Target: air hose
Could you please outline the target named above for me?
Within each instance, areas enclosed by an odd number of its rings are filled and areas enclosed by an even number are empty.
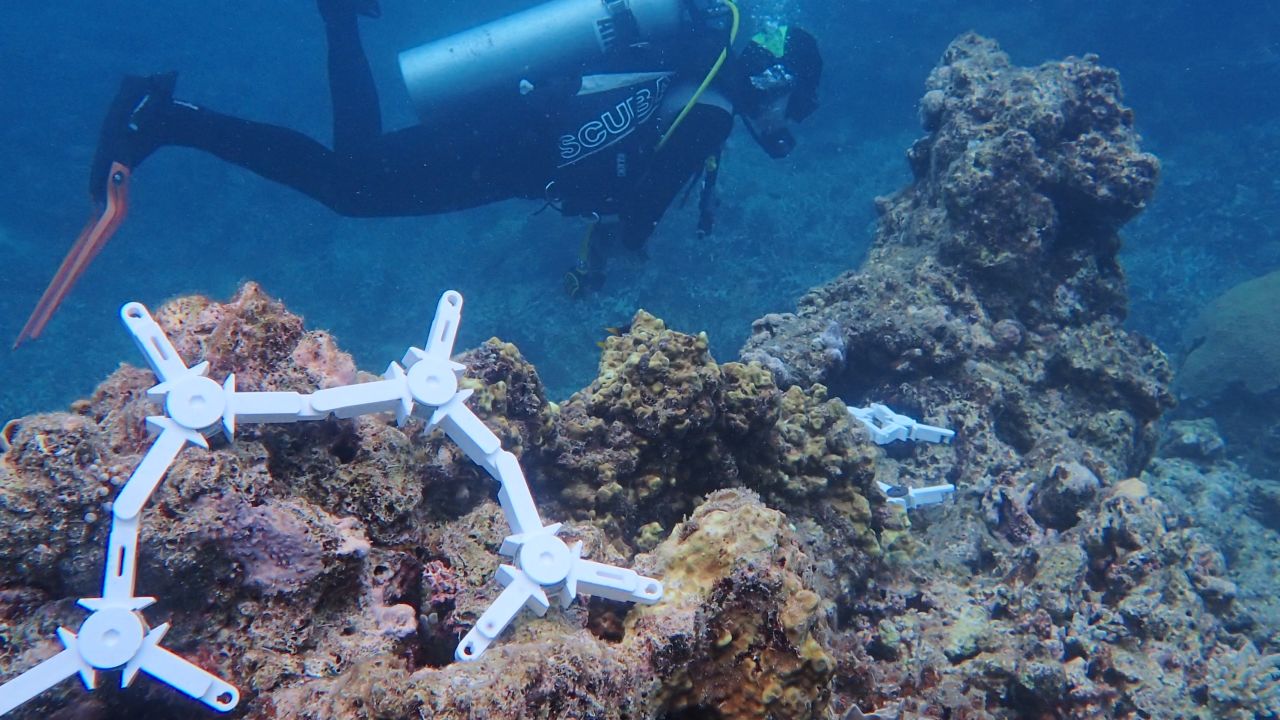
[[[715,78],[726,60],[729,52],[736,40],[740,22],[740,14],[737,5],[731,0],[720,0],[730,9],[732,20],[729,41],[713,65],[704,79],[658,142],[655,149],[661,150]]]

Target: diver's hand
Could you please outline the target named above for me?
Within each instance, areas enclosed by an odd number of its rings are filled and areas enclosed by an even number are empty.
[[[604,285],[606,260],[610,248],[619,241],[622,225],[615,215],[601,218],[597,217],[588,226],[581,243],[576,264],[564,276],[564,288],[567,295],[572,298],[580,297],[600,289]]]
[[[605,275],[602,271],[591,271],[578,265],[566,272],[564,279],[564,289],[567,296],[574,299],[583,297],[601,289],[604,285]]]

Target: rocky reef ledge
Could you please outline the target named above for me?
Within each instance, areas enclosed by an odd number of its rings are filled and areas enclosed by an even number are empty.
[[[493,576],[505,527],[493,482],[444,437],[385,416],[239,428],[235,443],[182,452],[144,513],[137,590],[160,598],[147,619],[173,623],[165,645],[241,687],[243,698],[232,716],[254,718],[565,718],[622,719],[1271,717],[1280,711],[1272,657],[1236,600],[1223,557],[1136,480],[1155,448],[1156,422],[1171,403],[1169,366],[1157,348],[1121,329],[1125,286],[1115,259],[1118,229],[1150,197],[1159,165],[1139,149],[1115,74],[1087,56],[1027,69],[1013,67],[991,41],[968,34],[949,46],[921,104],[927,135],[909,151],[916,183],[881,203],[881,228],[869,263],[804,297],[797,313],[762,318],[741,362],[716,363],[703,336],[680,333],[640,311],[625,334],[606,340],[596,381],[560,405],[548,401],[536,371],[513,345],[494,339],[462,354],[471,406],[520,460],[545,518],[566,523],[562,536],[583,542],[586,556],[664,579],[665,600],[647,608],[595,599],[514,624],[477,663],[453,663],[453,647],[500,590]],[[57,652],[56,626],[77,627],[84,615],[73,603],[98,591],[112,496],[147,449],[150,372],[124,365],[71,411],[20,418],[0,432],[0,673],[6,679]],[[186,360],[209,360],[214,379],[235,372],[240,389],[308,391],[363,378],[346,353],[251,283],[226,304],[194,296],[167,303],[155,316]],[[145,678],[122,691],[108,678],[91,694],[69,679],[12,717],[191,718],[192,700]],[[869,399],[959,432],[952,445],[877,449],[844,407]],[[886,503],[876,484],[955,482],[960,490],[943,506],[907,512]]]

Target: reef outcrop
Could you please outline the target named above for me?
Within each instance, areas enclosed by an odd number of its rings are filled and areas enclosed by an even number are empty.
[[[1219,550],[1136,479],[1156,452],[1160,417],[1174,405],[1170,362],[1151,342],[1124,330],[1125,284],[1117,259],[1120,227],[1142,209],[1155,190],[1160,164],[1140,148],[1132,113],[1122,102],[1117,74],[1089,56],[1024,68],[1014,66],[992,41],[970,33],[953,41],[930,76],[919,110],[926,134],[906,153],[915,181],[897,194],[877,200],[880,221],[867,263],[804,295],[794,312],[770,314],[756,321],[741,358],[769,369],[782,387],[825,386],[851,404],[882,402],[921,420],[957,430],[953,445],[890,449],[877,463],[878,478],[914,486],[953,481],[959,490],[948,508],[921,513],[907,545],[851,606],[839,609],[837,706],[895,707],[906,717],[1194,717],[1212,705],[1213,679],[1225,658],[1257,657],[1258,647],[1239,634],[1234,590]],[[1229,707],[1268,707],[1267,688]]]
[[[924,463],[930,480],[940,467],[966,487],[1045,485],[1068,463],[1080,463],[1107,485],[1140,472],[1156,446],[1155,422],[1173,403],[1170,365],[1155,345],[1122,329],[1125,285],[1116,257],[1119,226],[1140,210],[1155,188],[1159,162],[1139,149],[1131,112],[1121,102],[1117,75],[1088,56],[1030,68],[1015,68],[992,41],[970,34],[953,42],[929,78],[920,111],[927,134],[907,152],[916,181],[895,196],[879,199],[880,225],[866,265],[806,294],[794,313],[768,315],[757,321],[741,356],[770,370],[782,386],[823,384],[854,405],[873,399],[958,429],[966,442],[921,453],[946,458],[944,463]],[[1041,499],[1035,502],[1042,516],[1064,517]],[[1005,533],[1020,533],[1010,519]]]

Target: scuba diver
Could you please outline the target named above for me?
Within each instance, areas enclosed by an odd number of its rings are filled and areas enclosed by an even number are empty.
[[[737,116],[771,157],[784,157],[795,144],[787,123],[802,121],[815,110],[822,63],[814,37],[799,28],[771,24],[735,53],[740,17],[733,0],[552,0],[487,24],[402,52],[399,67],[422,124],[384,133],[377,93],[358,29],[359,18],[381,16],[377,0],[317,0],[326,31],[333,112],[332,148],[291,129],[230,116],[174,97],[176,73],[125,78],[104,119],[90,174],[90,194],[97,210],[60,267],[14,345],[39,335],[72,285],[125,218],[131,173],[163,145],[195,148],[300,191],[342,215],[358,217],[429,215],[515,198],[535,199],[565,215],[590,219],[577,264],[565,276],[565,290],[573,297],[600,287],[609,244],[639,251],[674,198],[701,177],[700,233],[709,232],[719,154]]]

